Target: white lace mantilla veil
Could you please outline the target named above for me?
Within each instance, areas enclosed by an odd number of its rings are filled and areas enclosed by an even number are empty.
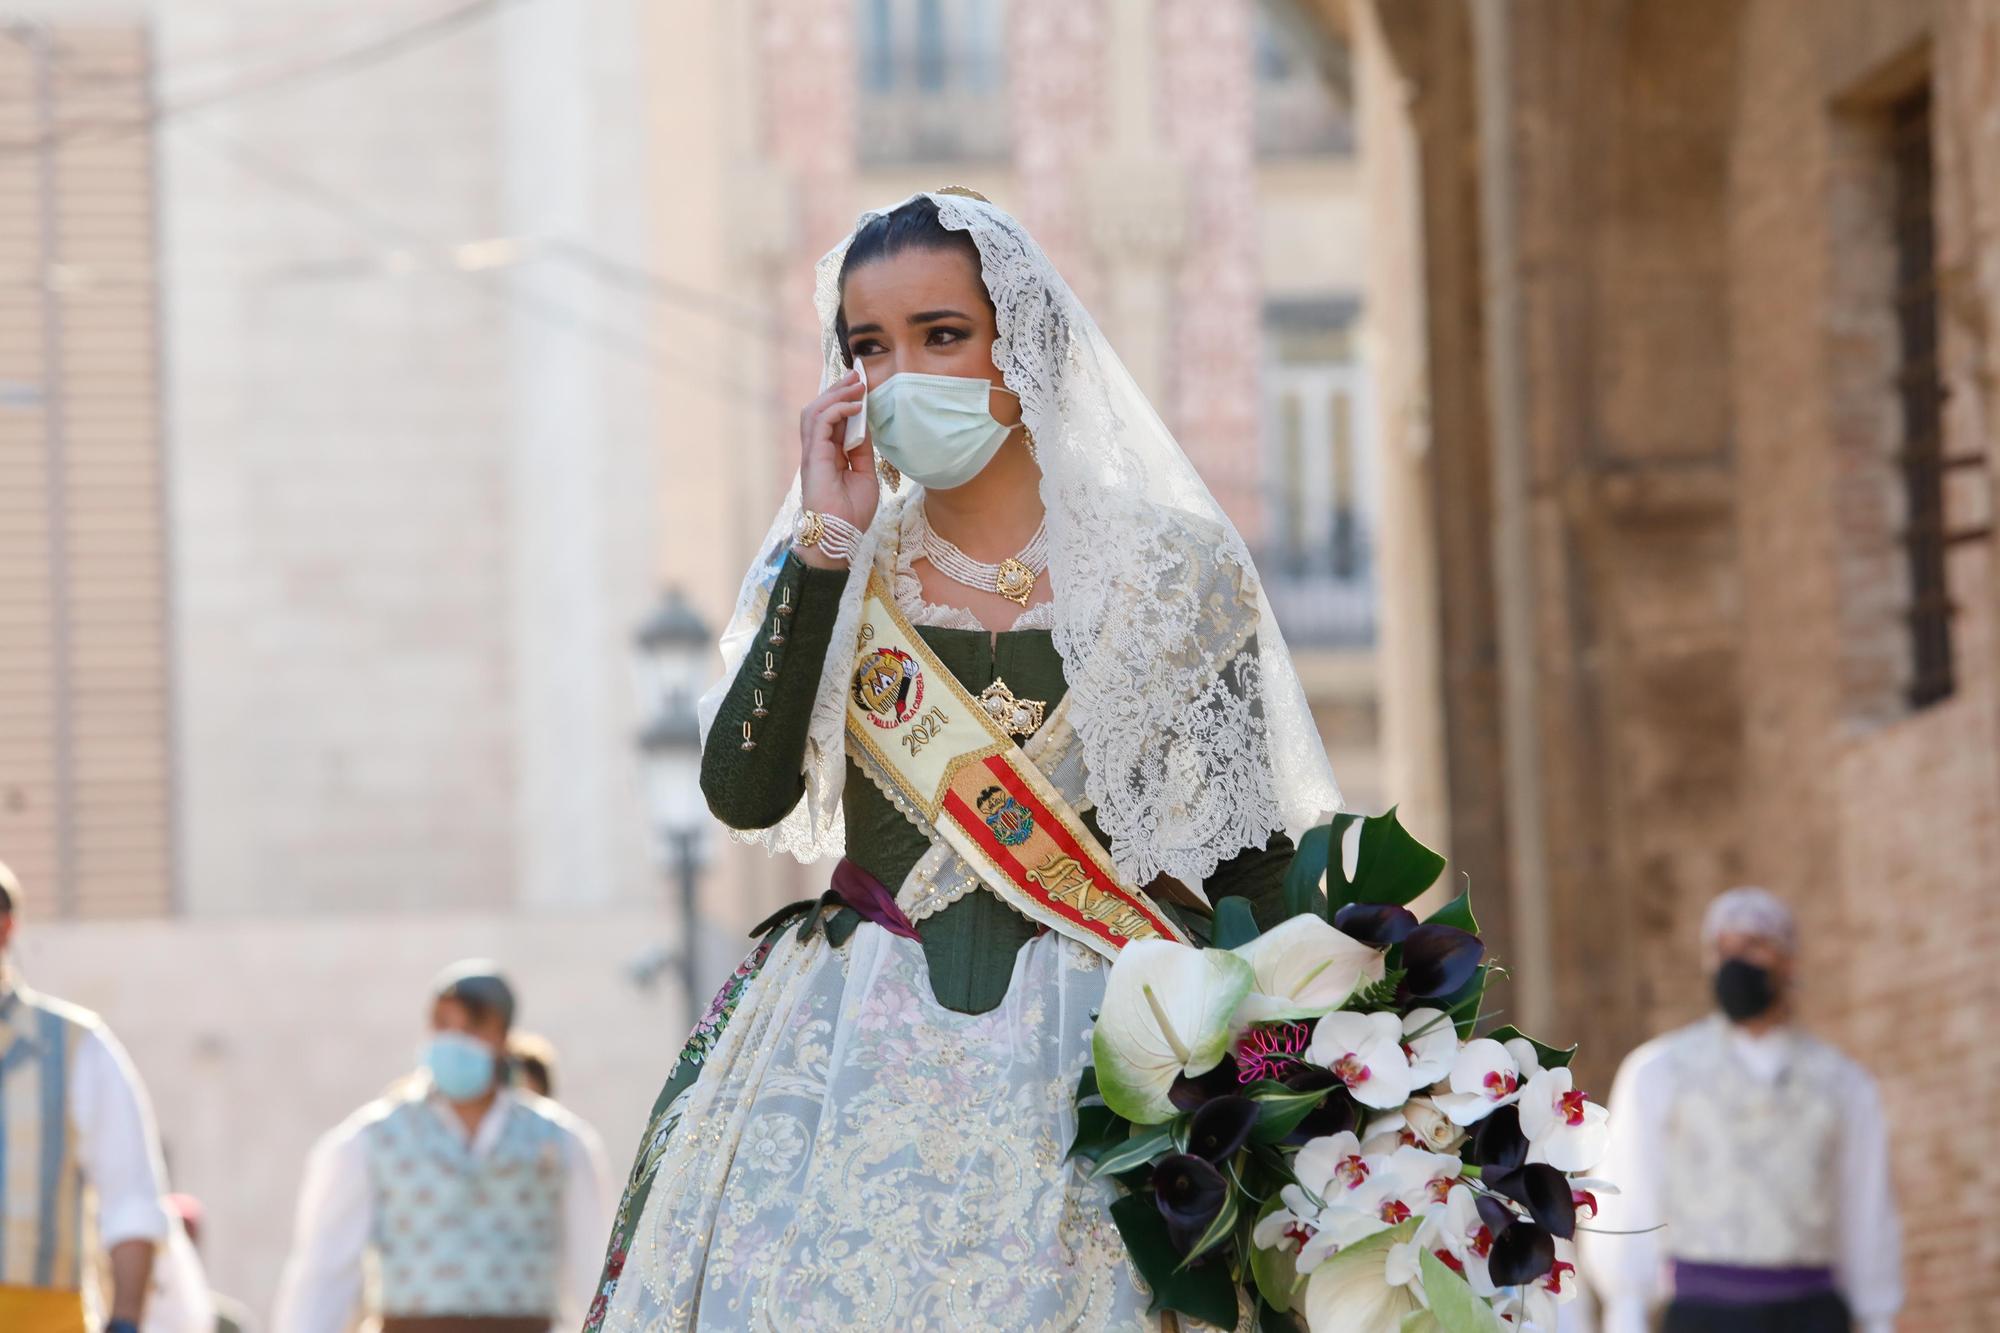
[[[1073,723],[1087,770],[1085,792],[1117,866],[1136,885],[1163,873],[1198,887],[1222,861],[1286,828],[1296,834],[1339,808],[1340,796],[1293,666],[1244,542],[1098,328],[1034,240],[1015,219],[989,202],[953,193],[930,193],[944,227],[971,235],[998,320],[994,357],[1037,442],[1054,599],[1053,642],[1063,662]],[[808,862],[842,852],[845,706],[864,579],[847,581],[816,698],[804,764],[805,798],[779,826],[737,835]],[[802,510],[796,477],[745,580],[721,646],[727,672],[699,705],[704,738],[761,621]],[[839,275],[852,233],[817,264],[816,300],[825,349],[824,387],[847,372],[835,333]],[[917,488],[907,479],[883,503],[851,559],[856,570],[868,567]]]

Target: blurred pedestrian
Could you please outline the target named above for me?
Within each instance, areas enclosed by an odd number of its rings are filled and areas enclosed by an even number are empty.
[[[507,1087],[506,1041],[517,1009],[513,989],[489,961],[457,963],[438,978],[431,991],[430,1036],[420,1071],[325,1135],[310,1154],[299,1201],[294,1246],[280,1284],[274,1333],[343,1333],[358,1314],[379,1317],[382,1333],[544,1333],[554,1322],[574,1330],[595,1284],[607,1221],[601,1149],[593,1130],[554,1103]],[[362,1310],[364,1261],[373,1258],[375,1308]]]
[[[170,1234],[160,1150],[145,1091],[123,1050],[96,1014],[27,989],[11,964],[11,948],[23,911],[22,885],[10,869],[0,863],[0,1237],[0,1328],[9,1333],[139,1333],[157,1250]],[[100,1266],[92,1244],[100,1248],[110,1284],[108,1310],[93,1275]],[[87,1234],[94,1198],[95,1235]]]
[[[1852,1060],[1798,1028],[1794,981],[1797,927],[1789,907],[1765,889],[1739,888],[1717,897],[1703,920],[1703,943],[1719,1013],[1648,1043],[1629,1055],[1612,1086],[1612,1146],[1597,1172],[1619,1188],[1582,1238],[1585,1272],[1604,1302],[1602,1333],[1644,1333],[1652,1306],[1666,1299],[1665,1333],[1891,1333],[1902,1299],[1899,1232],[1880,1097],[1874,1080]]]
[[[197,1257],[201,1247],[205,1212],[199,1199],[187,1193],[175,1193],[166,1197],[167,1206],[179,1225],[178,1238],[185,1242],[185,1253],[192,1263],[178,1266],[178,1272],[200,1279],[214,1314],[207,1324],[216,1333],[253,1333],[255,1324],[247,1308],[242,1302],[216,1292],[207,1286],[206,1274]],[[155,1326],[153,1312],[149,1311],[145,1333],[164,1333],[167,1325]],[[168,1298],[163,1293],[157,1300],[164,1301]],[[156,1281],[156,1292],[162,1285]],[[170,1250],[179,1248],[170,1244]]]
[[[517,1086],[540,1097],[553,1099],[555,1095],[556,1052],[552,1043],[540,1035],[528,1032],[514,1032],[509,1037],[507,1047],[508,1058],[513,1068]]]

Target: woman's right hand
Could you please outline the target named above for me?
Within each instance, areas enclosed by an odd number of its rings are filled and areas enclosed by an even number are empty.
[[[800,416],[801,444],[800,475],[803,508],[839,517],[865,532],[873,518],[880,496],[871,441],[865,439],[850,451],[843,447],[848,420],[865,409],[865,388],[858,370],[851,370],[805,407]],[[799,549],[802,560],[820,568],[842,568],[846,561],[827,556],[818,546]]]

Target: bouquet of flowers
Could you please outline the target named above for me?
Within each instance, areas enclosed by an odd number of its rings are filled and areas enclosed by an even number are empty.
[[[1237,1327],[1241,1300],[1258,1310],[1259,1328],[1334,1333],[1478,1333],[1553,1326],[1554,1306],[1574,1293],[1572,1238],[1607,1184],[1579,1177],[1605,1150],[1608,1114],[1572,1086],[1570,1056],[1505,1027],[1478,1035],[1486,983],[1494,973],[1464,894],[1420,921],[1407,907],[1435,883],[1445,861],[1402,829],[1393,812],[1381,817],[1342,816],[1303,837],[1285,886],[1288,920],[1261,934],[1242,899],[1222,900],[1207,949],[1162,940],[1128,943],[1112,967],[1077,1099],[1079,1130],[1071,1151],[1125,1188],[1110,1212],[1156,1304],[1224,1328]]]

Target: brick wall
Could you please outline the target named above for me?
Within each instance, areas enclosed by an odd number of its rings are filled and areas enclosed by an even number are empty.
[[[1496,827],[1508,810],[1490,708],[1491,548],[1464,535],[1493,519],[1491,365],[1462,330],[1495,314],[1491,282],[1517,283],[1529,532],[1534,549],[1533,716],[1502,716],[1498,734],[1532,737],[1544,799],[1528,821],[1549,847],[1547,882],[1510,886],[1517,902],[1545,892],[1559,965],[1550,1028],[1586,1041],[1585,1080],[1600,1090],[1625,1049],[1706,1007],[1694,933],[1706,899],[1732,882],[1764,881],[1802,908],[1809,1020],[1883,1080],[1905,1222],[1911,1299],[1901,1327],[1953,1333],[2000,1326],[2000,1171],[1980,1129],[2000,1116],[2000,1056],[1986,1038],[2000,994],[2000,671],[1996,667],[1992,467],[1968,463],[1948,473],[1946,526],[1973,534],[1948,554],[1956,693],[1931,707],[1912,709],[1896,334],[1884,120],[1888,103],[1928,76],[1933,94],[1936,238],[1946,458],[1991,452],[2000,392],[2000,10],[1976,0],[1887,5],[1859,0],[1742,0],[1585,6],[1529,0],[1508,7],[1511,136],[1501,156],[1481,154],[1472,43],[1445,9],[1377,6],[1407,79],[1425,161],[1431,385],[1440,433],[1435,480],[1443,684],[1453,764],[1453,831]],[[1508,189],[1520,226],[1514,253],[1492,255],[1465,211]]]

